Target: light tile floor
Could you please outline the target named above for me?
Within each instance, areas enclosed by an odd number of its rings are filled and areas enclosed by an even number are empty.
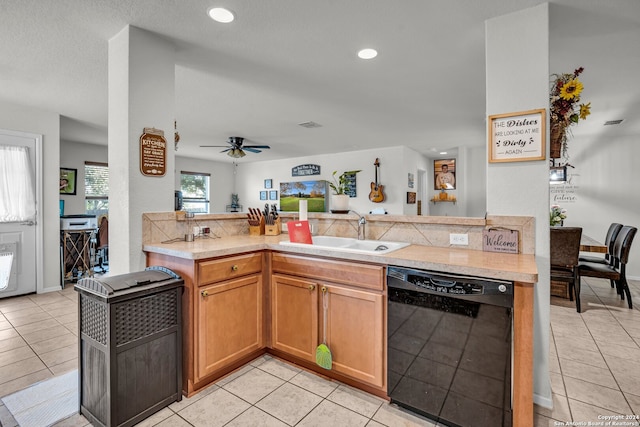
[[[560,422],[596,422],[603,416],[640,414],[640,313],[638,309],[629,310],[604,280],[584,278],[582,293],[583,313],[578,315],[572,302],[552,297],[551,308],[550,371],[554,405],[553,410],[535,406],[535,427],[556,426]],[[403,412],[383,400],[334,381],[327,380],[291,365],[265,355],[192,397],[173,404],[142,422],[140,426],[357,426],[434,426],[429,421]],[[0,398],[38,382],[77,368],[77,294],[69,285],[65,290],[44,295],[31,295],[0,300]],[[16,427],[16,422],[4,405],[0,405],[0,424],[4,427]],[[55,424],[59,426],[88,426],[87,420],[79,414]],[[636,308],[640,303],[640,282],[632,281],[631,286]]]

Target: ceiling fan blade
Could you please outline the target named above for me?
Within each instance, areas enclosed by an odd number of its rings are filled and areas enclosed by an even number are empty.
[[[206,147],[223,148],[227,148],[228,146],[224,145],[226,146],[216,145],[200,145],[200,147]]]
[[[262,151],[257,149],[256,149],[252,147],[245,147],[247,146],[241,148],[241,150],[243,150],[255,153],[259,153]]]
[[[265,149],[270,149],[270,146],[266,145],[245,145],[241,148],[248,148]]]
[[[233,150],[233,148],[231,147],[227,148],[226,149],[221,151],[221,153],[223,153],[227,152],[231,150]]]

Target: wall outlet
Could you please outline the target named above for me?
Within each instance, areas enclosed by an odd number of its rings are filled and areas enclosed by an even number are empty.
[[[458,234],[450,233],[450,244],[453,245],[467,245],[469,244],[468,239],[468,234]]]

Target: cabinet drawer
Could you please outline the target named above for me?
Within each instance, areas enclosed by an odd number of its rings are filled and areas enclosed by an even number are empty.
[[[355,286],[382,291],[384,286],[385,274],[384,267],[380,265],[361,264],[349,262],[284,254],[280,253],[274,253],[272,259],[272,271],[277,272],[286,273],[296,276],[309,277],[318,280],[324,280],[342,284]]]
[[[240,277],[248,274],[257,273],[262,271],[262,253],[256,253],[234,256],[233,257],[201,262],[198,265],[199,286],[210,284],[214,282],[226,280],[231,278]]]

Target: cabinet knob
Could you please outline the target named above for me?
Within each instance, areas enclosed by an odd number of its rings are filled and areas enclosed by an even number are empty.
[[[308,289],[311,291],[315,290],[315,288],[316,286],[312,284],[308,286]]]
[[[326,286],[322,286],[321,291],[324,293],[326,293],[328,289],[327,288]]]
[[[238,266],[236,265],[232,265],[231,269],[232,271],[236,271],[238,270]]]
[[[207,297],[209,294],[207,290],[202,290],[201,292],[201,296],[203,297]]]

